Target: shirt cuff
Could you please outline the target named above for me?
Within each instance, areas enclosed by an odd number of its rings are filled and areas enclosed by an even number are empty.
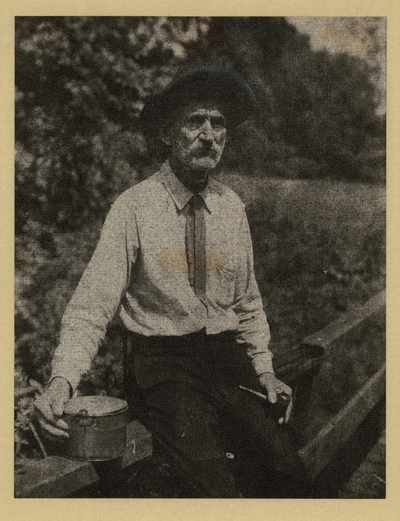
[[[274,372],[272,360],[272,353],[269,351],[266,352],[258,353],[253,356],[252,360],[252,364],[257,376],[267,372],[275,374]]]
[[[73,393],[73,389],[71,383],[64,377],[59,375],[55,375],[51,377],[46,387],[46,388],[50,386],[51,382],[56,378],[61,378],[67,382],[69,386],[70,398],[71,398]]]
[[[60,377],[64,379],[69,383],[71,391],[71,395],[75,392],[80,382],[81,378],[81,374],[76,371],[72,370],[54,370],[51,375],[49,382],[49,383],[57,377]]]

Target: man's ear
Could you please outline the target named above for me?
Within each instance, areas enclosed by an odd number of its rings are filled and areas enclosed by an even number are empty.
[[[172,141],[169,129],[162,127],[160,130],[160,138],[163,143],[168,146],[170,146],[172,145]]]

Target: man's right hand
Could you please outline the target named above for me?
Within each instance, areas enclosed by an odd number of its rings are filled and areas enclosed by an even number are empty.
[[[68,429],[68,425],[61,417],[63,413],[65,403],[70,399],[70,385],[67,380],[61,377],[56,377],[51,382],[49,386],[43,394],[36,399],[35,405],[37,418],[41,426],[43,435],[49,439],[56,441],[63,441],[69,437]]]

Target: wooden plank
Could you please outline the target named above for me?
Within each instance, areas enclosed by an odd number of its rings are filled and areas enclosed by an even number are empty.
[[[350,479],[339,491],[338,498],[371,499],[385,498],[386,494],[386,434],[384,430],[381,435],[362,463],[352,475]]]
[[[60,456],[50,456],[41,460],[27,460],[21,474],[16,473],[15,480],[15,497],[20,498],[36,497],[55,498],[66,497],[98,481],[99,477],[91,463],[71,460]],[[129,423],[127,427],[127,443],[125,453],[122,458],[121,469],[126,468],[152,454],[152,437],[148,430],[137,420]]]
[[[385,392],[385,384],[386,366],[384,363],[380,370],[376,372],[347,404],[317,435],[313,440],[309,442],[306,446],[299,450],[299,454],[310,471],[313,477],[316,477],[321,471],[333,458],[340,447],[346,442],[357,427],[383,396]]]
[[[319,346],[325,349],[329,348],[335,341],[353,329],[371,316],[384,311],[385,307],[385,300],[386,292],[383,291],[375,295],[364,304],[347,313],[345,313],[337,320],[330,324],[322,330],[305,338],[300,345],[309,346]]]
[[[99,478],[91,463],[74,461],[58,456],[50,456],[41,460],[28,460],[21,470],[22,474],[16,473],[15,480],[15,497],[20,498],[37,498],[41,497],[50,498],[58,498],[65,497],[84,487],[96,482]]]
[[[277,377],[289,383],[299,379],[308,374],[313,373],[320,367],[323,360],[324,352],[324,348],[317,346],[301,346],[287,351],[274,357],[274,367]]]

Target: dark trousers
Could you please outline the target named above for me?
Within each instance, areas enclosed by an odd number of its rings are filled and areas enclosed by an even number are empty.
[[[230,333],[208,336],[202,332],[182,337],[145,337],[134,334],[132,340],[133,349],[130,363],[140,395],[138,417],[164,447],[169,447],[180,462],[179,466],[186,471],[188,479],[203,497],[238,497],[239,493],[235,469],[241,467],[242,484],[252,490],[258,490],[255,497],[306,497],[308,479],[302,463],[290,441],[287,431],[268,415],[263,402],[239,388],[239,383],[259,391],[258,381],[246,352],[245,346],[237,344]]]

